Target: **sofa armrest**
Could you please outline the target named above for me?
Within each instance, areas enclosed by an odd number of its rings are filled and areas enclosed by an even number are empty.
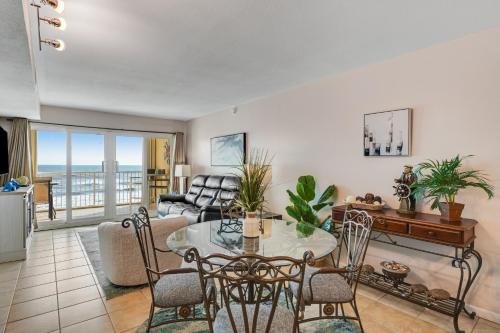
[[[160,194],[159,197],[158,202],[170,201],[171,202],[185,202],[185,195],[173,194]]]
[[[200,211],[203,212],[216,212],[220,213],[221,207],[217,205],[208,205],[201,207]]]

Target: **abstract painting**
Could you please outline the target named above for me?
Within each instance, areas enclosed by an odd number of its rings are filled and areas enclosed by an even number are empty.
[[[409,156],[411,153],[411,138],[412,116],[412,108],[403,109],[365,114],[364,117],[364,156]]]
[[[246,133],[239,133],[211,138],[211,166],[236,166],[240,164],[242,156],[245,160],[246,154]]]

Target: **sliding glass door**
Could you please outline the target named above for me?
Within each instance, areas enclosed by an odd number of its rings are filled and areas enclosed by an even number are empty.
[[[143,133],[134,133],[105,130],[96,130],[54,126],[47,127],[41,126],[34,128],[32,139],[34,150],[33,159],[36,166],[38,180],[45,181],[45,185],[35,185],[38,220],[40,224],[53,225],[64,223],[78,224],[110,220],[118,221],[125,216],[129,215],[142,205],[146,205],[154,216],[158,194],[167,192],[170,181],[170,146],[172,136]]]

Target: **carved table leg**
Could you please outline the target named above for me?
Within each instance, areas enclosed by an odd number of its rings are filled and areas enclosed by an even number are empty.
[[[457,256],[452,262],[453,267],[460,268],[460,279],[457,294],[454,315],[453,319],[454,327],[456,333],[464,333],[464,331],[459,329],[458,319],[463,310],[472,320],[477,316],[475,312],[467,310],[465,306],[465,298],[476,278],[482,266],[482,256],[474,248],[474,244],[472,243],[469,248],[464,249],[461,256]],[[469,262],[472,258],[477,261],[477,265],[474,271]]]

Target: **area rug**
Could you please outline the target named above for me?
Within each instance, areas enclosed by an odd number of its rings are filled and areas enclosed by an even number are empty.
[[[360,333],[361,331],[357,322],[348,320],[339,320],[325,319],[325,320],[309,322],[300,325],[300,333]],[[193,321],[189,322],[180,322],[156,327],[151,329],[150,332],[155,333],[168,333],[172,332],[181,333],[209,333],[208,324],[202,321]],[[161,309],[154,314],[152,326],[156,325],[171,319],[175,319],[175,309]],[[305,315],[307,319],[309,313],[313,314],[317,314],[318,309],[316,305],[315,307],[307,307]],[[137,329],[136,333],[146,333],[148,320],[147,320]],[[196,307],[196,317],[202,317],[205,313],[203,308],[201,305]],[[280,305],[286,307],[285,302],[282,303],[280,298]]]
[[[100,285],[105,294],[106,299],[111,299],[118,296],[138,290],[143,288],[144,286],[127,287],[114,285],[111,281],[108,280],[102,268],[101,256],[100,255],[99,242],[97,229],[92,230],[80,231],[78,233],[85,250],[94,270]]]

